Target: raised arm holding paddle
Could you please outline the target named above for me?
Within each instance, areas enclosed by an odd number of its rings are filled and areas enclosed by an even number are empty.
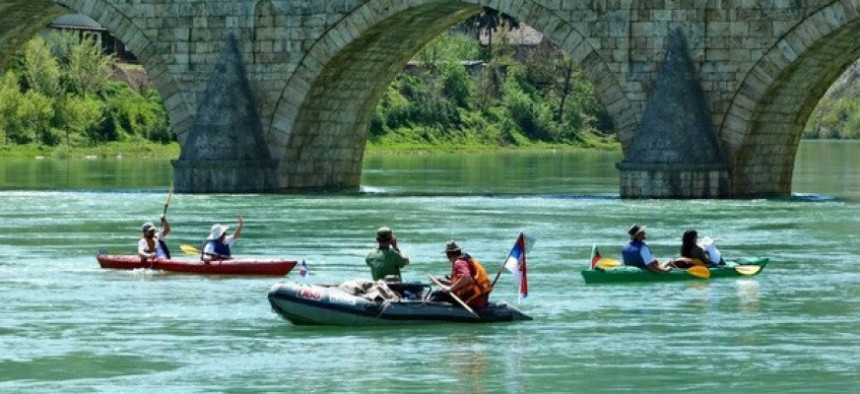
[[[160,218],[161,230],[157,230],[152,222],[147,222],[142,225],[142,237],[138,243],[138,255],[143,259],[170,259],[170,252],[164,240],[171,230],[170,224],[166,218],[166,214],[172,194],[172,184],[169,189],[168,195],[164,205],[163,212]]]

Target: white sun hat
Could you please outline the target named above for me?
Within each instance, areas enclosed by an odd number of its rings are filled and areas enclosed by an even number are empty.
[[[216,224],[212,226],[208,239],[217,239],[219,238],[227,232],[228,227],[218,224]]]

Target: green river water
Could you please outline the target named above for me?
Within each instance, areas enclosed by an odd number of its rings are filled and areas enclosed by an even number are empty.
[[[629,201],[618,199],[617,152],[376,156],[366,159],[361,193],[320,195],[173,195],[168,215],[174,228],[168,239],[175,255],[180,243],[199,244],[215,221],[235,226],[236,215],[244,215],[247,223],[233,253],[246,257],[305,258],[311,273],[306,279],[292,273],[285,278],[200,277],[147,270],[125,271],[100,269],[95,259],[96,250],[134,254],[141,223],[159,219],[172,171],[167,161],[112,159],[59,161],[0,159],[0,392],[418,392],[499,393],[596,392],[857,393],[860,383],[860,143],[804,142],[798,155],[792,198],[768,200]],[[530,296],[518,306],[535,321],[485,325],[445,325],[387,328],[295,327],[272,312],[265,297],[270,286],[280,281],[331,283],[370,275],[362,259],[372,246],[376,227],[390,225],[413,262],[404,272],[405,280],[425,280],[427,273],[443,275],[450,269],[441,252],[447,239],[455,239],[494,275],[521,230],[537,239],[529,258]],[[692,227],[715,238],[725,257],[770,256],[771,264],[759,276],[698,282],[618,285],[585,285],[579,271],[586,267],[593,243],[605,256],[618,258],[630,224],[648,224],[650,245],[659,258],[675,256],[683,230]],[[491,299],[518,303],[511,275],[503,275]]]

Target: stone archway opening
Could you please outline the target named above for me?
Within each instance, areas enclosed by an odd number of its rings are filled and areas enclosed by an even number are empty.
[[[377,106],[393,80],[422,47],[454,26],[482,10],[483,2],[460,1],[446,2],[429,1],[409,4],[374,1],[348,15],[310,50],[291,78],[277,105],[267,138],[275,160],[279,160],[278,183],[282,190],[325,189],[356,189],[359,185],[366,142]],[[608,111],[617,126],[629,132],[635,123],[635,115],[620,86],[604,61],[572,26],[558,18],[553,11],[539,7],[529,7],[515,1],[508,9],[501,9],[543,33],[547,41],[556,45],[571,57],[574,63],[582,67],[590,80],[594,81],[601,103]]]
[[[599,146],[618,141],[612,120],[600,102],[593,84],[586,76],[581,65],[529,24],[520,22],[511,16],[489,8],[484,8],[481,12],[449,28],[418,51],[385,91],[376,107],[368,129],[368,141],[371,147],[387,149],[413,145],[440,145],[447,150],[459,147],[470,149],[481,146],[516,147],[537,144],[577,144],[581,146]]]
[[[63,12],[43,26],[25,41],[2,76],[2,98],[0,128],[6,144],[35,144],[45,147],[67,149],[95,144],[139,139],[156,143],[168,143],[175,140],[163,102],[146,71],[121,41],[93,19],[65,8],[59,7]],[[56,14],[49,6],[48,14]]]
[[[776,45],[750,73],[747,84],[739,90],[739,96],[728,116],[729,121],[734,117],[747,116],[748,131],[741,136],[726,131],[723,137],[730,142],[734,162],[733,185],[733,197],[788,196],[792,191],[792,181],[799,145],[806,126],[816,107],[826,92],[846,69],[860,58],[860,43],[856,39],[860,31],[860,21],[854,20],[838,27],[830,26],[830,31],[820,31],[820,36],[812,39],[803,33],[803,39],[792,39],[800,31],[807,31],[809,27],[802,24]],[[804,24],[814,23],[815,17],[810,17]],[[766,87],[762,89],[761,81],[766,81]]]
[[[162,101],[167,113],[168,122],[180,143],[184,140],[193,119],[193,109],[183,95],[182,89],[168,68],[168,62],[153,44],[153,40],[145,34],[137,24],[133,23],[128,15],[111,3],[80,0],[9,0],[0,5],[0,18],[3,22],[0,26],[0,70],[4,67],[5,63],[26,41],[35,36],[53,21],[66,14],[79,14],[89,19],[113,39],[124,44],[121,49],[138,60],[141,68],[149,75],[145,78],[153,88]]]

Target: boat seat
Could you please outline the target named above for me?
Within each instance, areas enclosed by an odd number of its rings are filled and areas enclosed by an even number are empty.
[[[422,299],[424,294],[429,293],[431,286],[428,284],[417,282],[410,282],[406,283],[402,282],[391,282],[387,283],[388,287],[399,294],[404,298],[411,299]]]

